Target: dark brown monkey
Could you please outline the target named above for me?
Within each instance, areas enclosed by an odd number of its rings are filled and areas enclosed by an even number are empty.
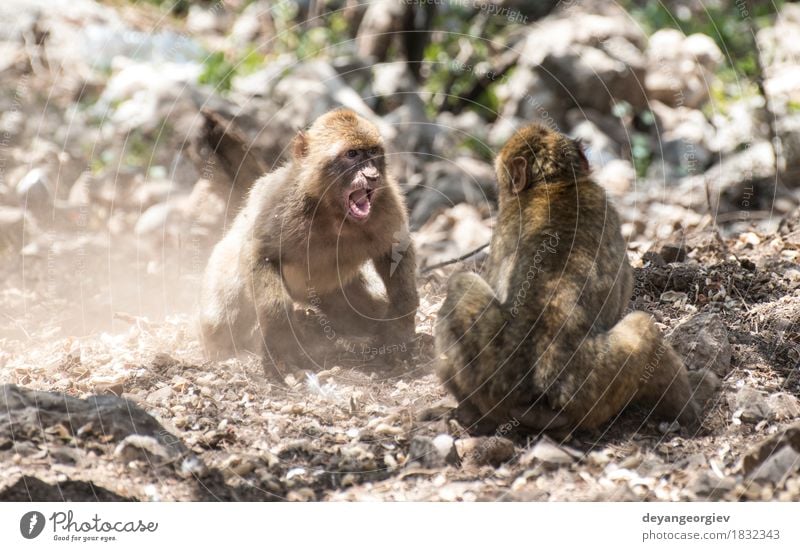
[[[320,116],[307,131],[298,132],[292,144],[292,158],[287,164],[262,177],[253,185],[245,205],[228,232],[213,251],[204,276],[201,295],[201,333],[207,350],[212,357],[225,357],[248,351],[263,354],[274,362],[306,363],[315,357],[311,350],[330,348],[345,335],[379,335],[386,344],[399,343],[413,335],[417,298],[414,249],[410,240],[405,205],[397,185],[386,173],[383,140],[373,124],[344,108]],[[364,269],[369,260],[384,284],[385,298],[371,291]],[[309,305],[319,309],[317,321],[301,323],[299,312]],[[318,331],[307,331],[313,325]]]
[[[620,412],[628,403],[639,402],[650,406],[656,415],[694,425],[700,412],[682,362],[661,335],[648,314],[636,311],[622,318],[632,292],[632,276],[618,217],[601,187],[591,180],[588,164],[579,143],[545,127],[533,124],[517,132],[503,147],[495,162],[499,191],[499,210],[485,279],[474,273],[456,273],[448,283],[447,297],[439,313],[435,329],[439,377],[460,402],[459,411],[469,420],[499,424],[514,418],[533,430],[595,428]]]

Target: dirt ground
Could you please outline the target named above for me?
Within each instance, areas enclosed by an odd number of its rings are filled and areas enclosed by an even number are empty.
[[[138,404],[185,444],[204,467],[197,470],[120,454],[113,439],[48,427],[27,440],[0,441],[0,499],[260,500],[610,500],[797,499],[800,479],[795,473],[777,484],[757,482],[742,475],[741,460],[753,446],[786,426],[793,402],[761,419],[742,419],[733,400],[742,387],[794,397],[799,394],[797,323],[800,279],[791,236],[750,234],[723,244],[710,229],[686,238],[684,262],[667,264],[668,249],[643,256],[632,250],[637,277],[632,307],[653,312],[665,332],[697,313],[716,313],[724,323],[733,356],[720,391],[709,404],[701,431],[672,431],[633,408],[599,431],[577,433],[558,441],[501,427],[498,437],[472,441],[455,419],[437,418],[429,408],[448,401],[432,370],[431,330],[447,276],[458,266],[435,270],[420,279],[421,305],[418,315],[418,339],[403,362],[356,354],[299,372],[266,376],[258,359],[205,362],[192,322],[198,271],[193,269],[190,256],[173,249],[159,266],[141,259],[140,243],[122,238],[112,243],[100,232],[77,235],[54,233],[47,237],[51,246],[29,251],[0,266],[0,382],[72,395],[115,394]],[[454,441],[459,454],[439,457],[437,449]],[[478,446],[484,454],[471,454],[469,446]]]

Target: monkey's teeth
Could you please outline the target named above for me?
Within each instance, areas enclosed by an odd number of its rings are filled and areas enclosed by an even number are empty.
[[[371,205],[369,194],[369,190],[365,188],[359,188],[351,193],[348,198],[348,205],[352,215],[357,218],[364,218],[369,214]]]

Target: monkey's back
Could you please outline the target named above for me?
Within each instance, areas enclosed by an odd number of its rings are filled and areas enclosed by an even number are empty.
[[[542,185],[534,189],[528,201],[514,212],[500,214],[506,219],[499,225],[506,235],[498,235],[493,244],[488,280],[495,289],[507,315],[508,326],[501,336],[506,341],[503,350],[515,350],[514,358],[498,359],[517,366],[508,371],[530,375],[536,388],[543,389],[551,384],[561,368],[569,363],[572,354],[583,341],[609,329],[620,319],[627,305],[632,285],[632,273],[627,260],[625,243],[620,232],[619,217],[602,188],[587,178],[579,182]]]

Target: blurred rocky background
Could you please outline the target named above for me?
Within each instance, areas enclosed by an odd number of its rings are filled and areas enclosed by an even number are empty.
[[[0,476],[0,495],[13,496],[22,474],[48,479],[39,489],[49,498],[53,480],[96,480],[126,499],[197,499],[209,497],[195,488],[171,486],[136,462],[137,453],[183,458],[170,477],[217,476],[199,485],[227,498],[351,499],[374,492],[426,499],[493,499],[508,495],[522,499],[796,499],[800,492],[797,430],[800,351],[800,212],[800,4],[752,0],[495,1],[355,0],[138,0],[2,0],[0,15],[0,381],[80,396],[113,394],[139,403],[188,443],[177,452],[159,437],[121,432],[107,469],[86,459],[85,436],[69,430],[24,445],[0,431],[0,460],[13,467]],[[495,208],[492,156],[517,127],[536,120],[582,140],[597,178],[621,211],[638,282],[632,306],[652,312],[685,356],[711,365],[725,382],[703,438],[689,444],[665,428],[621,442],[572,442],[583,454],[542,439],[530,450],[518,440],[501,449],[492,484],[483,483],[488,466],[455,467],[445,461],[456,437],[461,448],[477,445],[444,426],[413,425],[401,412],[442,395],[424,361],[408,380],[330,374],[268,390],[252,365],[203,363],[191,320],[199,281],[209,253],[255,178],[280,163],[293,133],[336,105],[349,107],[376,122],[389,143],[390,167],[405,192],[422,269],[473,250],[489,240]],[[422,278],[419,331],[429,333],[450,268],[429,270]],[[393,476],[420,465],[421,448],[446,481]],[[27,390],[5,390],[6,400],[24,410]],[[289,421],[315,408],[320,420]],[[480,267],[483,252],[466,263]],[[296,406],[301,395],[313,405]]]

